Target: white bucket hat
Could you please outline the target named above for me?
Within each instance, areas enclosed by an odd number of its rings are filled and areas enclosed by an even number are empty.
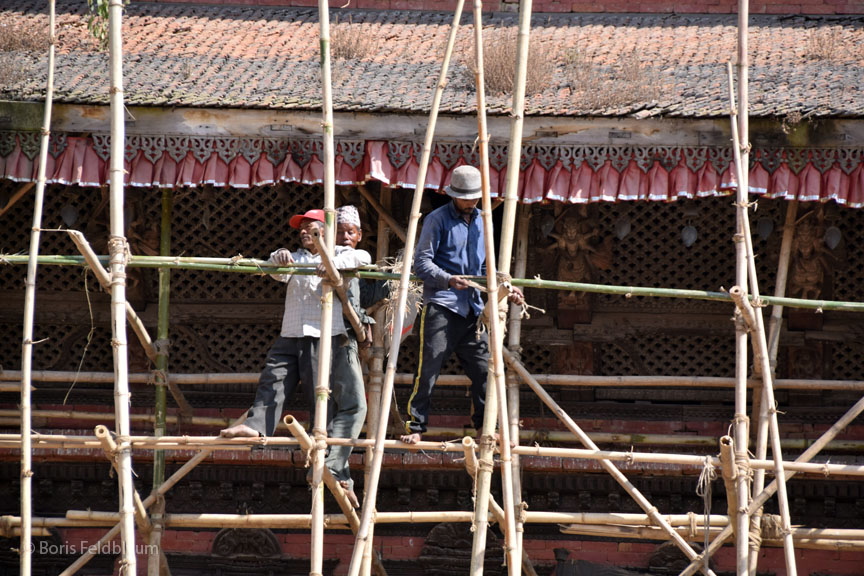
[[[479,170],[472,166],[464,165],[456,168],[452,173],[450,185],[445,187],[445,192],[451,197],[455,199],[471,200],[482,198],[481,174]]]

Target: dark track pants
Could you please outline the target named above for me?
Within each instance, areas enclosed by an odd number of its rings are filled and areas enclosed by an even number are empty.
[[[409,420],[406,424],[406,433],[424,433],[427,429],[431,393],[441,369],[454,351],[464,371],[471,381],[472,415],[472,422],[475,429],[480,429],[483,422],[489,353],[488,346],[488,335],[484,332],[477,336],[477,316],[472,314],[465,318],[432,302],[423,308],[420,324],[420,355],[413,390],[408,404]]]

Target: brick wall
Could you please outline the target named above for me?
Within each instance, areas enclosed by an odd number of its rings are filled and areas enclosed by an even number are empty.
[[[594,13],[599,12],[624,13],[735,13],[737,9],[737,0],[638,0],[634,1],[618,0],[604,0],[593,2],[586,0],[533,0],[533,10],[537,13]],[[752,0],[750,4],[750,14],[811,14],[815,15],[836,14],[864,14],[864,0]],[[332,8],[340,8],[348,4],[348,8],[363,9],[452,11],[456,4],[455,0],[349,0],[328,0]],[[235,5],[287,6],[309,7],[317,5],[317,0],[150,0],[155,2]],[[518,1],[504,0],[489,0],[483,4],[486,11],[517,11]],[[470,10],[470,5],[466,5],[466,10]]]

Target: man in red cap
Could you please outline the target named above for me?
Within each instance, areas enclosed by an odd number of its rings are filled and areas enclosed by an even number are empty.
[[[321,284],[325,271],[320,266],[314,275],[285,274],[271,275],[276,279],[287,284],[284,315],[280,335],[268,353],[265,366],[260,376],[255,399],[245,422],[220,431],[222,437],[247,437],[272,436],[280,419],[285,398],[293,393],[301,380],[314,417],[314,389],[318,376],[318,354],[321,314]],[[318,209],[294,216],[288,221],[291,227],[299,230],[302,248],[294,252],[281,248],[271,254],[268,262],[281,266],[293,264],[322,264],[312,233],[316,228],[323,236],[325,215],[323,210]],[[365,251],[336,245],[333,260],[334,265],[340,270],[357,268],[371,263],[371,256]],[[344,348],[350,344],[346,336],[346,327],[342,315],[335,311],[332,317],[333,353],[334,363],[339,362],[339,355],[348,353]],[[343,486],[350,491],[350,483],[346,482]],[[341,471],[341,463],[332,467]]]

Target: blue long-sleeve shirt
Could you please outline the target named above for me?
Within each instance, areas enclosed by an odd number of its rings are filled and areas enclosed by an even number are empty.
[[[478,316],[484,307],[478,290],[470,288],[461,291],[449,287],[449,281],[453,275],[481,276],[486,274],[486,260],[483,219],[479,217],[480,211],[475,207],[468,223],[457,211],[452,201],[427,215],[416,247],[414,269],[416,275],[424,282],[423,299],[425,304],[436,303],[464,317],[473,311]]]

